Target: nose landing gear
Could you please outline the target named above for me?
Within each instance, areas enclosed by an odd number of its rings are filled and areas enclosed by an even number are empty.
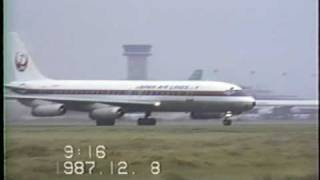
[[[227,111],[224,117],[223,121],[223,125],[226,126],[230,126],[232,123],[231,116],[232,118],[232,112],[231,111]]]

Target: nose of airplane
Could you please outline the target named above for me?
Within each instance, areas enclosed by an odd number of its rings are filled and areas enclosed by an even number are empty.
[[[252,109],[256,106],[256,103],[255,98],[251,97],[252,96],[247,96],[245,101],[244,110],[244,111],[248,111]]]
[[[248,96],[246,100],[245,110],[246,108],[246,110],[250,110],[254,108],[256,106],[256,102],[255,98],[251,97],[253,96]]]
[[[252,97],[251,96],[252,100],[251,107],[250,109],[252,109],[256,106],[256,102],[254,98]]]
[[[256,106],[256,102],[254,100],[252,103],[252,108]]]

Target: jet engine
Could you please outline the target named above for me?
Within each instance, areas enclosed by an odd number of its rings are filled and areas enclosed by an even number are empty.
[[[114,119],[121,117],[124,113],[123,109],[120,107],[114,106],[110,106],[106,105],[105,107],[102,107],[94,109],[89,113],[89,117],[92,119],[97,120]]]
[[[56,104],[46,104],[34,106],[31,111],[32,115],[35,116],[57,116],[65,114],[66,110],[65,106],[62,104],[54,103]]]
[[[191,118],[194,119],[215,119],[222,118],[224,115],[224,113],[214,112],[191,112],[190,115]]]

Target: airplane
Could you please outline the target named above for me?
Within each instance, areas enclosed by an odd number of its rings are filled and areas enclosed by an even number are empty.
[[[253,114],[258,114],[260,119],[299,119],[299,117],[311,117],[315,118],[317,116],[319,108],[318,106],[318,102],[315,100],[256,100],[259,101],[259,106],[257,106],[252,110],[246,113]]]
[[[203,75],[203,70],[201,69],[197,69],[195,70],[194,70],[190,77],[189,76],[188,80],[201,80]]]
[[[65,114],[67,110],[82,111],[88,112],[90,118],[96,121],[96,126],[110,126],[115,124],[115,120],[127,113],[136,112],[142,112],[146,115],[137,121],[137,125],[156,125],[156,119],[151,117],[151,112],[186,112],[199,115],[203,113],[224,113],[223,125],[228,126],[232,124],[232,116],[252,109],[256,103],[254,98],[245,94],[239,86],[230,83],[209,81],[194,81],[190,80],[182,81],[148,81],[114,80],[56,80],[45,77],[37,68],[17,33],[11,32],[9,36],[10,47],[7,46],[10,70],[13,70],[14,80],[4,85],[11,93],[5,96],[6,99],[13,99],[30,108],[32,116],[57,116]]]

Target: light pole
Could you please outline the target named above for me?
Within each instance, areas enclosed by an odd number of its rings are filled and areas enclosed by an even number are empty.
[[[257,85],[255,81],[254,77],[256,73],[256,71],[255,70],[251,70],[249,73],[249,74],[251,78],[250,77],[251,81],[252,87],[250,88],[255,89],[257,88]]]
[[[283,92],[287,91],[286,90],[286,88],[284,88],[288,86],[286,86],[287,80],[286,82],[287,78],[286,78],[288,74],[287,72],[282,72],[281,75],[282,79],[280,81],[281,85],[280,85],[282,93]]]

